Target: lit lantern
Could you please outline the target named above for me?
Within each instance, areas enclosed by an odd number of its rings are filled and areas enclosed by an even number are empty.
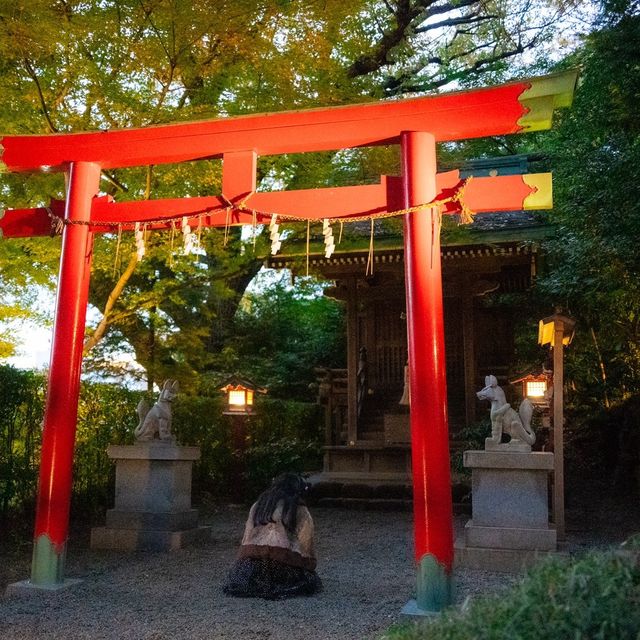
[[[527,398],[535,405],[547,405],[548,399],[548,375],[544,372],[539,375],[530,374],[516,380],[511,381],[511,384],[522,383],[521,392],[522,396]]]
[[[557,343],[559,346],[569,346],[574,336],[575,320],[557,312],[553,315],[542,319],[539,322],[538,344],[543,345],[549,344],[552,348]],[[562,331],[561,341],[560,345],[555,334],[558,330]]]
[[[526,390],[526,396],[530,398],[543,398],[547,388],[547,384],[546,380],[531,380],[526,382],[525,386]]]
[[[251,383],[245,380],[235,378],[219,389],[226,394],[226,405],[224,415],[249,415],[253,413],[254,407],[254,397],[256,392],[262,393],[266,393],[266,389],[258,389]]]

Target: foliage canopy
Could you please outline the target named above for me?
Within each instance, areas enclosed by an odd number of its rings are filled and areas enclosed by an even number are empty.
[[[324,105],[337,105],[473,82],[483,72],[489,81],[527,53],[554,42],[563,17],[581,3],[555,0],[254,0],[184,2],[177,0],[106,0],[86,3],[79,0],[22,0],[0,4],[0,130],[19,134],[145,126],[161,123]],[[112,235],[97,238],[90,301],[103,315],[87,341],[87,350],[94,350],[94,366],[104,368],[114,350],[127,344],[151,381],[162,378],[167,367],[177,367],[178,378],[215,365],[215,359],[230,332],[230,324],[247,283],[260,266],[266,244],[258,242],[255,254],[235,234],[224,248],[217,231],[203,233],[203,252],[195,265],[169,256],[167,233],[151,238],[149,257],[139,264],[132,255],[133,238],[125,237],[117,253],[118,239]],[[184,164],[103,172],[102,189],[120,200],[216,194],[220,192],[220,162],[204,161]],[[260,159],[259,189],[320,185],[383,172],[388,153],[324,153],[315,158],[287,157]],[[54,286],[58,243],[50,240],[15,240],[0,244],[3,281],[7,283],[0,301],[0,319],[33,311],[20,279]],[[63,175],[2,175],[1,206],[37,206],[64,195]],[[0,349],[11,349],[11,337],[1,336]]]

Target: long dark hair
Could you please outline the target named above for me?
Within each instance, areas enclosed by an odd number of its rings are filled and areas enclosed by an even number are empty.
[[[283,501],[282,512],[282,522],[286,529],[291,533],[295,532],[297,521],[297,509],[300,504],[304,504],[302,497],[308,486],[300,475],[288,472],[282,474],[273,480],[272,485],[260,495],[257,501],[253,519],[254,526],[264,525],[274,521],[273,515],[280,501]]]

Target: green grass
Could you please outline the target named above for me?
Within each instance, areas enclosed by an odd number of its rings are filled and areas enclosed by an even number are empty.
[[[464,611],[450,609],[437,619],[414,624],[397,625],[389,629],[382,640],[640,640],[640,554],[636,551],[637,545],[626,545],[624,551],[591,552],[577,559],[550,558],[533,569],[509,591],[475,600]]]

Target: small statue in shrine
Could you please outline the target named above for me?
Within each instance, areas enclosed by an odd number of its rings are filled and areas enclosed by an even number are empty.
[[[506,400],[504,392],[498,384],[495,376],[490,375],[485,377],[485,387],[477,393],[478,399],[491,401],[490,415],[492,428],[491,437],[485,440],[485,450],[499,450],[529,452],[535,441],[536,437],[531,427],[531,420],[533,412],[533,405],[526,397],[520,405],[517,413]],[[511,440],[507,443],[501,443],[503,433],[510,436]]]
[[[401,398],[398,404],[402,406],[410,406],[410,391],[409,370],[409,366],[408,361],[404,368],[403,387],[403,393]]]
[[[137,407],[138,416],[140,421],[134,432],[137,441],[142,442],[151,441],[157,438],[164,443],[171,444],[175,444],[175,437],[171,434],[172,414],[171,402],[175,399],[179,390],[179,384],[177,380],[169,379],[165,381],[157,401],[150,410],[144,399],[140,401]]]

